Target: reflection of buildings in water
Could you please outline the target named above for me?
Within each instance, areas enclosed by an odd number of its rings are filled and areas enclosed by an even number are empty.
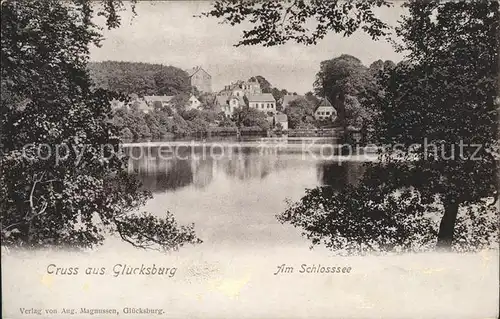
[[[158,172],[156,176],[157,182],[157,187],[155,191],[175,190],[180,188],[185,187],[193,183],[193,172],[190,165],[189,161],[185,160],[171,160],[172,165],[166,170],[162,170]]]
[[[286,169],[290,165],[294,165],[286,155],[270,151],[260,152],[258,148],[235,148],[228,147],[224,149],[222,154],[218,153],[214,159],[208,152],[205,156],[196,149],[195,154],[188,159],[173,159],[161,158],[156,154],[154,149],[152,154],[145,153],[141,154],[136,154],[128,159],[128,172],[131,174],[137,174],[142,183],[144,188],[152,191],[159,192],[167,190],[173,190],[193,184],[195,188],[205,188],[211,183],[219,170],[229,176],[244,180],[257,178],[262,179],[274,172]],[[135,152],[140,153],[136,149]]]
[[[167,190],[173,190],[193,184],[196,188],[204,188],[213,181],[215,167],[214,160],[208,157],[205,159],[180,160],[172,159],[163,159],[156,157],[150,157],[145,156],[135,159],[129,158],[128,165],[128,172],[131,174],[137,174],[143,185],[148,190],[161,192]]]
[[[220,163],[225,173],[230,176],[243,180],[257,178],[262,179],[264,178],[274,171],[285,168],[284,162],[280,160],[278,156],[253,154],[249,155],[236,156],[229,158],[225,158],[221,159]]]
[[[321,162],[317,164],[317,176],[318,180],[322,185],[329,186],[337,190],[343,189],[346,185],[357,185],[363,174],[365,169],[363,162]]]
[[[190,162],[186,160],[168,160],[157,158],[144,156],[136,159],[129,158],[128,165],[128,172],[132,174],[136,174],[143,185],[143,188],[156,192],[161,192],[167,190],[173,190],[190,185],[193,181],[193,175]]]
[[[204,159],[191,160],[191,170],[193,173],[193,183],[196,188],[204,188],[211,183],[214,177],[215,167],[215,162],[212,158],[208,157]]]
[[[164,160],[159,159],[161,158],[147,157],[145,156],[137,159],[129,158],[128,163],[128,172],[131,173],[144,174],[148,174],[152,175],[162,171],[166,171],[170,169],[172,165],[172,161]]]

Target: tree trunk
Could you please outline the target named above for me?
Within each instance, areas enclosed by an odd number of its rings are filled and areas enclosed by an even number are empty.
[[[437,249],[444,251],[450,251],[452,246],[454,229],[458,212],[459,205],[458,201],[446,200],[444,204],[444,215],[441,220],[438,234]]]

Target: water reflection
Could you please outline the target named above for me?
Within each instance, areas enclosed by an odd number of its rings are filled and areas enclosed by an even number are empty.
[[[336,190],[340,190],[347,185],[357,185],[359,181],[365,170],[365,165],[361,162],[319,162],[317,165],[317,178],[320,185],[324,185],[329,186]]]
[[[194,147],[181,149],[176,156],[160,156],[163,151],[157,148],[135,147],[127,149],[129,155],[128,170],[130,174],[136,174],[143,184],[144,188],[156,193],[178,190],[190,186],[199,189],[204,189],[210,186],[216,178],[221,177],[243,181],[258,179],[262,180],[273,174],[287,171],[291,174],[283,175],[283,183],[294,182],[293,168],[316,168],[317,185],[329,185],[336,189],[340,189],[348,184],[357,184],[364,171],[363,163],[354,162],[321,161],[314,158],[304,158],[301,153],[294,150],[263,150],[256,147],[234,147],[228,146],[214,150],[211,154],[201,147]]]

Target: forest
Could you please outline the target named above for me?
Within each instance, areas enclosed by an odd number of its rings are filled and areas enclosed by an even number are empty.
[[[188,73],[180,68],[158,64],[133,62],[105,61],[103,62],[89,62],[88,67],[89,73],[96,87],[115,92],[118,92],[126,95],[135,94],[139,96],[152,95],[175,95],[185,93],[189,93],[191,90]]]

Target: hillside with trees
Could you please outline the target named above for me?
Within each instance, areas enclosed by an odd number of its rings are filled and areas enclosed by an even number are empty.
[[[140,96],[151,95],[175,95],[184,93],[188,93],[192,90],[187,72],[176,67],[157,64],[131,62],[105,61],[103,62],[89,62],[88,67],[89,73],[93,81],[98,88],[121,93],[126,95],[135,94]]]

